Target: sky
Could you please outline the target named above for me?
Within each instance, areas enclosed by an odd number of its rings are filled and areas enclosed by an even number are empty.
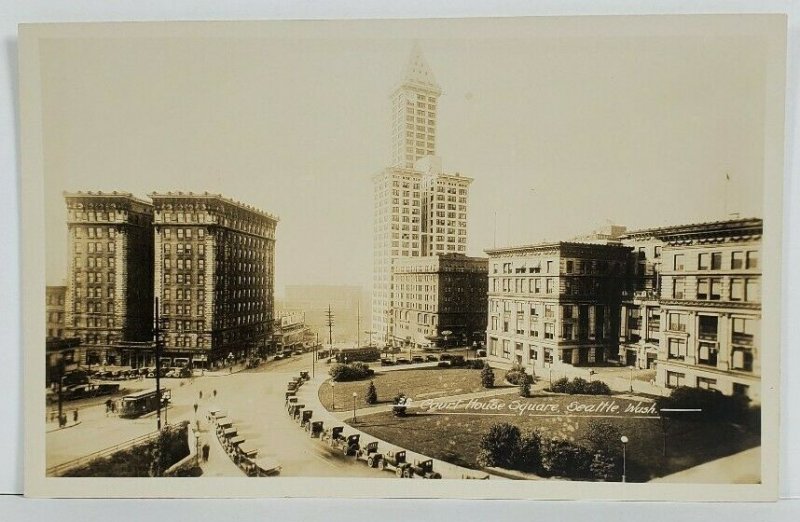
[[[43,41],[41,49],[47,283],[61,284],[66,272],[66,233],[63,191],[129,191],[142,198],[152,191],[217,192],[279,216],[276,249],[276,294],[289,284],[353,284],[369,287],[372,276],[372,176],[390,164],[390,93],[400,80],[415,40],[444,92],[440,99],[437,152],[446,171],[472,177],[468,217],[468,255],[483,255],[486,248],[568,239],[613,222],[635,228],[718,220],[737,212],[741,217],[762,216],[764,153],[765,44],[758,30],[731,18],[695,17],[688,23],[674,19],[586,17],[593,19],[520,19],[246,24],[233,32],[192,25],[191,30],[127,36],[89,35]]]

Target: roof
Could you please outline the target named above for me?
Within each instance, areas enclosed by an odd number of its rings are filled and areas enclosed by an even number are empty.
[[[255,207],[226,197],[221,194],[214,194],[207,192],[201,194],[197,194],[192,192],[184,192],[178,191],[174,192],[159,193],[153,192],[147,195],[155,202],[158,199],[187,199],[191,200],[204,199],[224,203],[248,211],[277,222],[280,221],[278,217]]]
[[[738,233],[761,234],[763,230],[763,220],[759,218],[745,218],[741,219],[714,221],[654,228],[631,231],[621,236],[620,239],[639,239],[651,237],[656,238],[665,238],[677,236],[700,236],[734,232]]]
[[[573,241],[569,242],[556,242],[494,248],[483,250],[489,255],[505,253],[509,253],[529,251],[560,250],[566,248],[580,248],[600,250],[630,250],[631,247],[624,246],[617,243],[608,243],[578,242]]]
[[[422,53],[421,47],[418,42],[414,42],[406,67],[401,85],[402,86],[420,87],[441,94],[441,89],[432,71],[428,65]]]

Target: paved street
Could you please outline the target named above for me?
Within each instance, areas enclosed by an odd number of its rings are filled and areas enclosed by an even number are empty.
[[[274,456],[283,465],[281,476],[331,476],[392,478],[390,473],[379,473],[334,452],[316,439],[311,439],[287,416],[284,406],[284,393],[287,381],[301,370],[311,370],[311,354],[279,361],[271,361],[259,368],[231,374],[208,375],[191,380],[164,379],[164,385],[172,390],[173,402],[167,414],[169,423],[195,419],[193,404],[198,403],[198,416],[204,416],[208,407],[215,406],[225,409],[241,435],[258,448],[260,456]],[[73,427],[47,433],[47,467],[53,466],[126,441],[155,430],[157,421],[153,415],[136,419],[122,419],[114,416],[106,417],[103,404],[80,410],[81,423]],[[317,365],[317,371],[326,372],[327,366],[324,362]],[[213,448],[217,442],[211,433],[209,443]],[[220,477],[225,466],[220,466],[214,474]],[[153,379],[146,381],[154,388]],[[199,391],[203,391],[203,399],[199,399]]]

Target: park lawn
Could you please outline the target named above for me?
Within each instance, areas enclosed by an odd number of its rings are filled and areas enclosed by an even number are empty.
[[[446,396],[486,391],[482,386],[480,376],[482,370],[457,368],[426,367],[417,369],[399,370],[383,372],[378,371],[371,379],[335,383],[336,410],[349,409],[353,407],[352,396],[353,392],[357,393],[357,404],[360,408],[365,404],[364,399],[370,380],[374,382],[378,398],[378,404],[387,404],[392,402],[394,397],[401,393],[415,401]],[[326,409],[331,410],[334,403],[330,379],[320,386],[319,398]],[[496,387],[507,386],[504,382],[505,371],[494,368]]]
[[[760,436],[728,423],[681,420],[671,420],[668,426],[667,458],[663,456],[663,433],[660,418],[633,418],[629,415],[615,415],[598,419],[578,414],[554,416],[531,416],[538,413],[502,416],[479,413],[466,415],[443,412],[436,414],[416,410],[406,418],[394,417],[389,411],[360,417],[356,427],[362,431],[410,450],[466,467],[478,468],[476,461],[481,436],[495,423],[509,422],[518,426],[523,433],[536,429],[544,436],[569,440],[581,444],[591,421],[604,421],[615,425],[621,433],[629,438],[627,449],[628,477],[631,482],[643,482],[680,471],[714,459],[729,455],[760,445]],[[614,397],[581,396],[575,395],[547,395],[524,399],[514,396],[496,399],[508,403],[515,400],[527,403],[557,403],[563,412],[569,402],[578,401],[583,404],[593,405],[603,401],[614,400],[624,409],[628,404],[640,402]]]

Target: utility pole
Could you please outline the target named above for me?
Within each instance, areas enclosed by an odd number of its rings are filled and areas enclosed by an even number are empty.
[[[316,339],[315,344],[313,349],[312,360],[312,378],[316,377],[315,376],[315,362],[317,358],[317,351],[319,343],[319,336],[318,332],[315,332],[316,336]]]
[[[334,316],[329,303],[328,309],[326,313],[327,323],[326,323],[329,330],[329,343],[331,355],[332,355],[332,328],[334,324]]]
[[[358,302],[357,315],[357,342],[356,347],[359,348],[360,346],[360,332],[361,334],[360,327],[360,298]]]

